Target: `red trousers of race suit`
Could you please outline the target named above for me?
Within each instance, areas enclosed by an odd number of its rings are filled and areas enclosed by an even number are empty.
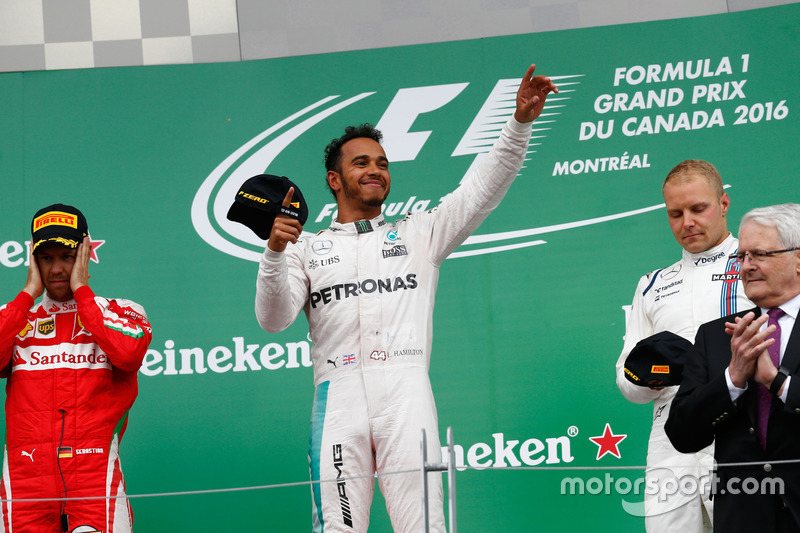
[[[29,532],[36,533],[62,533],[62,513],[68,517],[68,531],[76,533],[103,532],[130,532],[132,528],[132,512],[125,493],[125,486],[118,455],[118,435],[115,435],[112,444],[95,447],[63,446],[60,458],[56,446],[46,443],[21,449],[6,448],[4,462],[8,468],[4,470],[0,493],[4,501],[0,513],[0,531],[11,533]],[[37,478],[40,484],[34,495],[25,489],[15,490],[14,478],[26,479]],[[64,444],[72,443],[65,438]]]
[[[0,376],[6,377],[6,443],[0,491],[0,531],[11,533],[91,532],[122,533],[131,531],[132,515],[127,501],[119,458],[119,444],[125,429],[128,413],[138,393],[137,372],[152,336],[151,329],[141,306],[127,300],[98,298],[87,285],[75,290],[75,299],[64,302],[53,301],[46,293],[38,305],[25,291],[0,309]],[[68,516],[69,528],[62,525],[62,515]]]

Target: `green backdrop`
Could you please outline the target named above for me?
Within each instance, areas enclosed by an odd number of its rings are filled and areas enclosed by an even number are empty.
[[[623,343],[625,312],[640,274],[673,263],[680,256],[661,207],[660,185],[668,170],[683,159],[700,158],[713,162],[731,188],[730,230],[749,207],[799,200],[796,65],[800,59],[800,4],[727,15],[252,62],[0,74],[0,173],[4,207],[0,212],[0,285],[8,301],[22,288],[26,275],[24,246],[32,213],[54,201],[75,204],[86,213],[93,239],[105,241],[90,269],[97,294],[130,298],[145,306],[155,331],[121,453],[131,496],[306,482],[307,437],[313,389],[305,318],[279,335],[261,331],[253,314],[256,261],[263,242],[223,219],[238,182],[262,171],[290,176],[299,183],[312,211],[305,229],[317,233],[331,220],[322,159],[322,148],[348,124],[370,121],[385,128],[394,181],[388,209],[395,212],[434,206],[458,181],[495,136],[490,123],[504,120],[519,77],[532,61],[563,88],[538,123],[530,157],[506,198],[470,241],[443,265],[437,300],[431,376],[439,412],[441,440],[452,425],[463,465],[506,468],[466,468],[457,474],[460,531],[643,531],[638,495],[624,490],[643,475],[642,470],[593,470],[644,464],[652,407],[628,404],[615,387],[614,365]],[[149,496],[132,500],[138,531],[305,531],[310,525],[310,490],[299,485],[229,493]],[[589,439],[603,434],[606,423],[620,440],[616,458]],[[376,491],[371,531],[390,531],[382,499]],[[581,478],[585,494],[561,494],[564,478]]]

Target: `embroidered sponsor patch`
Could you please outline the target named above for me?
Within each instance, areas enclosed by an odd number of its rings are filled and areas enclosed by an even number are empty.
[[[52,317],[50,318],[37,320],[37,337],[47,338],[55,336],[55,321]]]
[[[58,211],[52,211],[43,214],[33,220],[33,230],[35,231],[48,226],[54,225],[71,227],[77,229],[78,225],[78,220],[76,215]]]

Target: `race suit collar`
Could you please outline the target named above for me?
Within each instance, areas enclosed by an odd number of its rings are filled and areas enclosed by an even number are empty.
[[[716,263],[727,261],[729,255],[735,253],[738,247],[738,240],[729,232],[728,236],[718,245],[703,252],[693,253],[683,250],[683,257],[684,261],[690,262],[696,266],[701,266],[712,265]]]
[[[43,295],[41,303],[41,308],[45,310],[49,314],[54,314],[66,312],[73,312],[78,308],[74,298],[63,302],[56,301],[50,298],[46,292]]]
[[[386,224],[382,213],[370,220],[360,220],[355,222],[351,222],[343,224],[339,223],[334,220],[329,228],[332,231],[342,233],[357,234],[370,232]]]

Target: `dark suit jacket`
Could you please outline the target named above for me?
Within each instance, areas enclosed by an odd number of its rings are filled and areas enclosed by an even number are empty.
[[[776,505],[786,504],[800,525],[800,464],[779,464],[781,460],[800,459],[800,318],[795,323],[782,362],[792,377],[786,404],[774,396],[768,425],[766,450],[761,449],[757,429],[757,384],[751,379],[746,390],[735,402],[731,401],[724,373],[731,359],[730,336],[725,333],[725,322],[733,322],[735,316],[742,316],[749,311],[761,314],[759,307],[703,324],[699,329],[693,349],[688,353],[679,390],[673,401],[665,430],[674,447],[683,453],[696,452],[715,441],[715,459],[718,464],[740,462],[767,462],[763,465],[718,467],[717,478],[713,480],[714,500],[714,531],[724,533],[732,531],[753,532],[775,531]],[[785,491],[782,497],[767,494],[780,477]],[[759,490],[754,494],[746,494],[755,488]]]

